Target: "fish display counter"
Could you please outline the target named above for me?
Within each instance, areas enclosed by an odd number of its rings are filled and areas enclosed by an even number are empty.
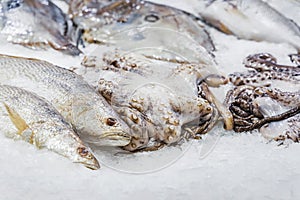
[[[300,108],[299,51],[300,31],[296,15],[300,9],[299,0],[290,0],[283,2],[271,0],[202,1],[198,0],[176,1],[165,1],[117,0],[111,1],[89,0],[85,1],[73,0],[0,0],[0,142],[2,149],[0,156],[0,199],[121,199],[247,199],[262,198],[296,199],[300,197],[298,167],[300,162],[298,158],[300,131]]]

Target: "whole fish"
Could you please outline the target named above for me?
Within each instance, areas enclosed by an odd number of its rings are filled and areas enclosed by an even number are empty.
[[[225,33],[235,35],[240,38],[261,41],[267,41],[277,43],[287,43],[295,47],[300,52],[300,29],[297,25],[264,2],[260,0],[213,0],[215,1],[207,0],[198,0],[198,5],[194,7],[200,15],[210,24]]]
[[[49,0],[0,0],[0,33],[8,38],[6,39],[13,43],[21,44],[27,47],[36,48],[45,48],[46,46],[50,46],[55,49],[71,55],[77,55],[82,52],[71,42],[71,31],[72,23],[62,11],[62,10]]]
[[[167,51],[177,53],[178,57],[182,56],[188,60],[198,60],[206,56],[207,52],[204,56],[199,56],[204,50],[211,51],[215,48],[212,41],[203,24],[198,18],[190,14],[180,10],[166,6],[145,1],[133,0],[129,1],[121,0],[109,1],[91,0],[85,1],[71,0],[69,12],[75,24],[80,28],[84,30],[83,37],[87,42],[114,45],[125,50],[139,49],[143,48],[148,50],[142,53],[153,57],[164,58],[164,53],[167,58],[171,60],[170,55],[167,56]],[[150,51],[150,47],[155,48],[155,51]]]
[[[73,130],[70,124],[65,121],[65,120],[52,105],[45,100],[32,93],[22,89],[5,85],[0,85],[0,130],[8,137],[16,139],[21,139],[34,145],[39,148],[46,148],[52,151],[68,158],[74,162],[83,164],[87,167],[93,169],[99,169],[99,165],[98,161]]]
[[[98,145],[124,146],[128,144],[130,140],[129,128],[118,116],[108,104],[103,97],[96,93],[94,88],[93,88],[78,75],[70,71],[51,64],[45,61],[40,60],[9,56],[4,55],[0,55],[0,83],[14,86],[18,86],[25,89],[36,93],[51,102],[54,106],[62,115],[69,122],[75,127],[81,137],[84,141]]]

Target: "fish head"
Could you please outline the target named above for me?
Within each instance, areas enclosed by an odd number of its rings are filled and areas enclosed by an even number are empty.
[[[33,144],[39,148],[45,146],[49,149],[69,159],[73,162],[82,164],[86,167],[91,169],[96,170],[100,168],[100,166],[96,158],[91,151],[82,141],[78,136],[77,132],[72,129],[71,125],[66,122],[63,123],[63,127],[62,124],[52,120],[49,120],[44,122],[39,122],[31,125],[30,129],[22,132],[22,137],[27,141],[32,144]],[[38,132],[38,135],[34,134]]]
[[[82,139],[86,142],[91,143],[97,146],[124,146],[129,143],[131,138],[130,131],[129,127],[125,123],[117,114],[105,100],[105,99],[98,95],[93,97],[89,95],[80,98],[73,102],[73,109],[72,116],[73,124],[76,124],[76,129],[80,135],[81,139]],[[85,99],[88,98],[88,100]]]
[[[47,132],[41,133],[43,135],[56,135],[56,136],[48,139],[47,144],[48,148],[68,158],[73,162],[75,163],[79,163],[90,169],[95,170],[99,169],[100,165],[97,159],[92,152],[83,142],[78,136],[76,132],[70,127],[64,129],[62,128],[58,129],[52,126],[50,126],[45,124],[47,128],[43,130]],[[38,147],[42,145],[44,145],[37,139],[32,140],[34,141],[30,141]]]
[[[77,132],[73,130],[71,126],[68,124],[64,127],[56,128],[60,125],[53,123],[49,124],[49,123],[37,124],[34,130],[40,129],[40,135],[45,135],[49,138],[45,141],[48,148],[68,158],[75,163],[79,163],[90,169],[95,170],[99,169],[100,165],[97,159],[92,152],[83,142],[78,136]],[[28,137],[30,143],[35,144],[38,148],[44,145],[42,140],[37,137],[37,138]]]
[[[77,156],[75,161],[74,162],[83,164],[86,167],[93,170],[96,170],[100,168],[100,166],[96,158],[95,157],[88,148],[83,145],[79,145],[76,149],[76,154]]]

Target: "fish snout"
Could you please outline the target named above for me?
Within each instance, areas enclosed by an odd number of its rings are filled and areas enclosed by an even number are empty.
[[[100,142],[92,142],[100,146],[121,146],[121,147],[125,146],[129,144],[131,140],[131,135],[128,133],[124,131],[116,130],[109,130],[111,131],[101,134],[101,135],[98,141]]]
[[[96,170],[100,168],[100,165],[97,159],[96,158],[87,147],[81,146],[80,145],[77,149],[77,153],[80,155],[79,162],[83,164],[86,167],[93,170]]]

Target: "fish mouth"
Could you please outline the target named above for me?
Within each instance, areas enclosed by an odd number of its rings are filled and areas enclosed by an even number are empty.
[[[100,138],[101,141],[105,141],[112,146],[125,146],[129,144],[131,140],[131,135],[128,134],[128,133],[121,131],[117,132],[108,132],[101,135]]]
[[[100,165],[98,161],[96,160],[98,159],[93,159],[93,161],[91,162],[84,162],[86,161],[79,162],[74,162],[77,163],[82,164],[87,168],[92,170],[96,170],[100,169]]]
[[[99,136],[95,138],[90,138],[90,140],[89,141],[85,141],[87,142],[94,145],[99,146],[117,146],[121,147],[125,146],[129,144],[131,140],[131,135],[123,131],[108,131],[110,132],[105,132],[103,133]]]

